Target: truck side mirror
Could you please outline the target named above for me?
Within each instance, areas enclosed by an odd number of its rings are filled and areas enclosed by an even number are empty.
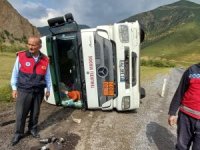
[[[70,13],[64,15],[66,22],[70,23],[74,22],[74,19],[72,14]]]
[[[142,43],[143,42],[145,37],[145,33],[143,29],[140,28],[140,43]]]
[[[56,27],[64,25],[65,21],[63,17],[55,17],[57,18],[52,18],[48,20],[49,27]]]

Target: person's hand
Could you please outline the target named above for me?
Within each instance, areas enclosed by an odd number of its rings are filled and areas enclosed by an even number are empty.
[[[168,124],[171,126],[175,125],[177,122],[177,117],[173,115],[169,115],[168,120]]]
[[[68,91],[63,92],[67,95],[68,95]]]
[[[47,101],[50,95],[50,91],[46,91],[45,95],[46,99]]]
[[[12,92],[12,96],[14,99],[14,101],[17,97],[17,90],[13,90]]]

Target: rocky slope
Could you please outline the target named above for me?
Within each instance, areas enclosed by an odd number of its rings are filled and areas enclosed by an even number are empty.
[[[0,41],[4,43],[5,42],[9,42],[17,40],[21,41],[26,39],[28,36],[33,35],[39,35],[39,33],[36,27],[35,27],[25,18],[20,15],[12,6],[7,0],[0,0],[0,37]]]

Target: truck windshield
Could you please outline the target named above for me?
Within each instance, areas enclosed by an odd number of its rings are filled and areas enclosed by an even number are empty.
[[[80,76],[78,62],[78,52],[76,44],[76,39],[72,36],[68,36],[67,38],[63,37],[57,37],[56,42],[57,46],[57,50],[58,66],[58,76],[59,74],[58,81],[60,82],[59,85],[61,85],[60,90],[68,90],[66,91],[75,90],[80,90]],[[62,94],[61,97],[62,99]]]

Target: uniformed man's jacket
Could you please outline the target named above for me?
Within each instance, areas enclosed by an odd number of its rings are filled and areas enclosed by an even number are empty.
[[[19,75],[17,85],[18,89],[19,89],[30,92],[33,91],[38,91],[43,90],[46,86],[45,75],[47,70],[48,64],[48,57],[41,53],[40,54],[37,62],[35,62],[34,58],[33,58],[31,53],[28,51],[23,51],[18,53],[19,61],[19,62],[21,65],[21,67],[19,69]]]
[[[169,114],[174,115],[178,108],[180,108],[180,112],[181,111],[190,116],[197,119],[200,119],[200,64],[195,64],[190,67],[185,71],[175,94],[173,98],[172,102],[170,106]]]

